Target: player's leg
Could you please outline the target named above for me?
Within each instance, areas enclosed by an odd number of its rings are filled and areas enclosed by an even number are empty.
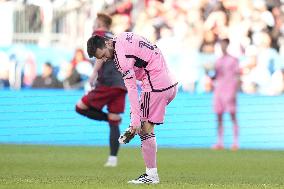
[[[223,119],[223,113],[217,113],[217,125],[218,123],[217,128],[217,141],[215,145],[214,144],[213,149],[217,149],[216,150],[220,149],[224,149],[223,135],[224,135]]]
[[[225,110],[224,104],[224,100],[222,95],[216,91],[214,93],[213,101],[213,105],[214,111],[216,115],[217,123],[217,139],[216,143],[212,146],[212,149],[222,149],[224,148],[223,137],[224,130],[223,125],[223,114]]]
[[[141,102],[140,100],[141,110],[142,129],[139,134],[141,141],[141,149],[143,158],[146,168],[146,173],[142,174],[136,179],[129,181],[128,183],[136,184],[140,184],[149,183],[154,184],[159,183],[159,179],[157,171],[156,157],[157,147],[156,138],[154,132],[154,120],[162,124],[166,104],[166,100],[162,98],[162,93],[160,93],[160,96],[154,93],[148,92],[142,92],[141,95]],[[152,115],[156,113],[158,116],[157,118]],[[158,111],[162,112],[162,114],[159,113],[157,114]]]
[[[235,151],[236,150],[239,148],[238,140],[239,132],[239,128],[236,115],[236,108],[237,110],[236,101],[237,101],[236,94],[235,94],[231,96],[230,97],[227,102],[226,107],[227,111],[230,112],[230,115],[233,127],[233,142],[231,148],[231,149]]]
[[[141,175],[141,176],[134,180],[129,181],[129,183],[139,184],[148,183],[152,183],[154,184],[159,183],[159,178],[157,170],[157,164],[156,160],[157,146],[156,139],[154,131],[154,124],[162,124],[164,120],[166,106],[173,100],[177,91],[175,87],[166,91],[161,92],[157,93],[153,92],[141,92],[141,114],[142,126],[142,130],[139,134],[141,141],[141,148],[144,161],[146,168],[146,173]]]
[[[230,114],[233,125],[233,143],[231,148],[235,151],[236,150],[238,150],[239,146],[238,140],[239,132],[239,127],[237,121],[236,114],[237,113],[234,112],[230,113]]]
[[[153,182],[159,182],[159,179],[157,171],[157,164],[156,160],[157,146],[156,139],[154,131],[154,124],[150,123],[146,121],[146,122],[143,123],[142,131],[139,135],[141,140],[141,144],[142,152],[143,157],[146,168],[146,174],[149,175],[154,178]]]
[[[120,131],[119,126],[121,122],[121,117],[118,113],[123,113],[125,108],[125,101],[126,91],[117,89],[111,89],[109,98],[112,100],[107,104],[109,113],[108,115],[110,132],[109,135],[109,140],[110,154],[106,163],[105,166],[109,167],[113,167],[117,166],[117,156],[119,149],[120,145],[118,141],[118,139],[120,135]]]
[[[81,115],[85,116],[91,119],[101,121],[108,121],[108,114],[102,111],[102,107],[106,104],[103,91],[97,90],[96,89],[91,91],[88,94],[83,96],[77,103],[75,107],[75,111]]]
[[[110,129],[109,139],[110,151],[110,157],[116,157],[118,153],[119,149],[119,144],[118,139],[120,135],[120,131],[119,127],[121,120],[121,118],[119,114],[110,113],[109,115],[110,115],[109,127]],[[117,164],[117,163],[118,162],[114,163]]]
[[[150,123],[146,121],[147,122],[143,122],[142,129],[142,130],[139,134],[141,141],[141,146],[142,154],[146,168],[146,173],[143,174],[136,179],[129,181],[128,183],[138,184],[142,184],[147,183],[155,184],[159,183],[159,176],[158,176],[156,159],[157,147],[156,138],[154,132],[154,124]]]
[[[141,141],[141,145],[143,158],[147,169],[146,172],[147,174],[147,170],[151,169],[155,169],[157,168],[156,159],[156,155],[157,147],[156,138],[154,132],[154,124],[150,123],[146,121],[146,122],[143,123],[142,130],[139,134]],[[157,175],[157,170],[156,173]]]
[[[141,176],[134,180],[129,181],[129,183],[139,184],[148,183],[155,184],[159,183],[159,178],[157,170],[157,164],[156,160],[157,146],[156,139],[154,131],[154,125],[162,124],[164,120],[165,113],[166,107],[175,97],[177,93],[177,86],[170,89],[162,92],[155,93],[157,92],[141,92],[141,110],[142,130],[139,134],[141,141],[141,148],[143,157],[146,167],[146,173],[141,175]]]
[[[117,156],[119,149],[120,145],[118,141],[119,135],[120,137],[120,132],[119,125],[121,121],[121,117],[117,114],[109,113],[109,127],[110,131],[109,136],[109,143],[110,153],[106,163],[105,164],[106,167],[113,167],[117,166]]]
[[[153,178],[157,178],[156,181],[159,182],[157,170],[156,158],[157,146],[156,139],[154,131],[154,123],[163,123],[165,112],[165,108],[167,104],[167,99],[165,95],[166,92],[158,93],[144,92],[141,96],[141,104],[142,116],[141,120],[145,122],[142,122],[142,130],[139,134],[141,141],[141,148],[144,161],[144,162],[146,166],[146,174],[152,176]]]
[[[75,109],[77,113],[78,113],[91,119],[99,121],[108,121],[108,114],[107,114],[104,112],[95,108],[89,107],[85,104],[84,103],[81,99],[76,105]]]

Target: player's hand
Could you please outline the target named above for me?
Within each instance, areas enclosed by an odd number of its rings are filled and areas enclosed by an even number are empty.
[[[135,136],[135,135],[140,133],[142,129],[140,128],[142,128],[140,124],[139,126],[130,126],[125,130],[123,134],[121,134],[118,140],[120,144],[126,144],[130,142]]]
[[[134,134],[139,134],[141,131],[141,125],[137,126],[130,126],[131,130],[131,133]]]
[[[132,129],[133,128],[129,127],[123,132],[125,133],[121,134],[118,140],[120,144],[126,144],[130,142],[135,136],[135,133],[132,133]]]

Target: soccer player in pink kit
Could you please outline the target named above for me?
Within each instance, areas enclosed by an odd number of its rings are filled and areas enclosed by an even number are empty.
[[[162,124],[164,120],[166,106],[173,100],[177,92],[177,83],[168,69],[163,56],[157,46],[152,44],[146,39],[131,32],[125,32],[110,40],[99,34],[91,37],[87,43],[89,56],[104,60],[109,59],[114,59],[117,68],[122,74],[130,102],[131,118],[129,130],[130,135],[134,137],[135,134],[139,134],[141,141],[142,154],[146,167],[146,173],[135,179],[128,182],[130,183],[138,184],[149,183],[155,184],[159,183],[159,179],[157,170],[156,157],[157,146],[154,131],[154,125]],[[137,88],[136,80],[142,81],[141,89],[142,89],[140,97]],[[131,137],[121,141],[119,142],[128,143]],[[126,131],[125,136],[128,136]]]
[[[224,149],[223,138],[224,131],[223,122],[223,114],[229,111],[233,125],[233,139],[232,150],[237,150],[239,146],[238,143],[238,136],[239,130],[236,115],[236,97],[238,89],[239,73],[239,69],[238,60],[234,57],[228,54],[227,50],[229,43],[229,39],[222,39],[220,42],[221,49],[223,54],[216,62],[215,67],[216,74],[214,80],[215,78],[214,85],[214,99],[213,97],[214,110],[217,115],[218,123],[218,127],[217,132],[218,136],[217,143],[213,147],[213,149]]]

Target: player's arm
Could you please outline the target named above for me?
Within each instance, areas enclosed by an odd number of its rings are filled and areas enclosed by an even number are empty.
[[[94,68],[92,74],[89,78],[89,82],[92,87],[94,87],[96,83],[98,76],[98,72],[101,68],[104,62],[102,61],[104,60],[98,59],[97,59],[95,63]]]
[[[127,89],[130,103],[131,117],[130,126],[134,128],[134,130],[136,130],[140,129],[141,125],[140,116],[140,109],[139,98],[136,81],[136,78],[134,70],[134,66],[135,60],[132,58],[126,58],[126,54],[124,49],[124,43],[117,42],[116,45],[115,49],[117,53],[115,58],[117,63],[118,63],[118,68],[121,73],[122,73],[125,85]]]
[[[211,73],[211,75],[209,71],[209,75],[208,73],[209,77],[213,80],[216,80],[219,74],[219,72],[220,68],[218,67],[220,67],[219,64],[218,65],[216,61],[214,67],[214,68]]]
[[[141,125],[140,116],[140,109],[139,98],[136,81],[136,78],[133,70],[131,70],[129,71],[134,73],[132,74],[128,74],[128,75],[124,77],[124,82],[128,92],[128,96],[130,103],[131,119],[130,126],[132,126],[136,133],[136,129],[138,133],[139,130]]]
[[[134,138],[135,134],[139,133],[141,130],[140,113],[138,91],[137,92],[136,78],[133,69],[131,70],[126,71],[126,73],[128,73],[123,75],[124,82],[128,92],[128,95],[130,103],[130,109],[131,113],[130,115],[131,117],[130,126],[121,136],[120,134],[119,140],[118,138],[119,143],[124,144],[129,143],[132,138]]]
[[[236,57],[234,61],[235,61],[234,72],[235,72],[235,76],[238,82],[238,86],[240,86],[241,78],[240,79],[241,75],[241,69],[239,65],[239,61]]]

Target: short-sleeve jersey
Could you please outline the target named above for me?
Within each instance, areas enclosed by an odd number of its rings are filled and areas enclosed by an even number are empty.
[[[232,56],[227,54],[228,55],[223,56],[217,60],[215,65],[216,75],[214,90],[215,95],[221,95],[222,97],[226,97],[230,98],[235,96],[238,89],[238,85],[239,69],[238,59]]]
[[[136,85],[136,80],[142,81],[141,88],[143,92],[162,92],[171,88],[178,84],[177,83],[168,68],[161,52],[157,47],[144,38],[131,32],[125,32],[115,37],[113,42],[114,46],[114,60],[117,68],[122,74],[125,84],[127,88],[130,102],[131,110],[131,125],[135,125],[140,124],[140,113],[139,100],[138,93]]]

